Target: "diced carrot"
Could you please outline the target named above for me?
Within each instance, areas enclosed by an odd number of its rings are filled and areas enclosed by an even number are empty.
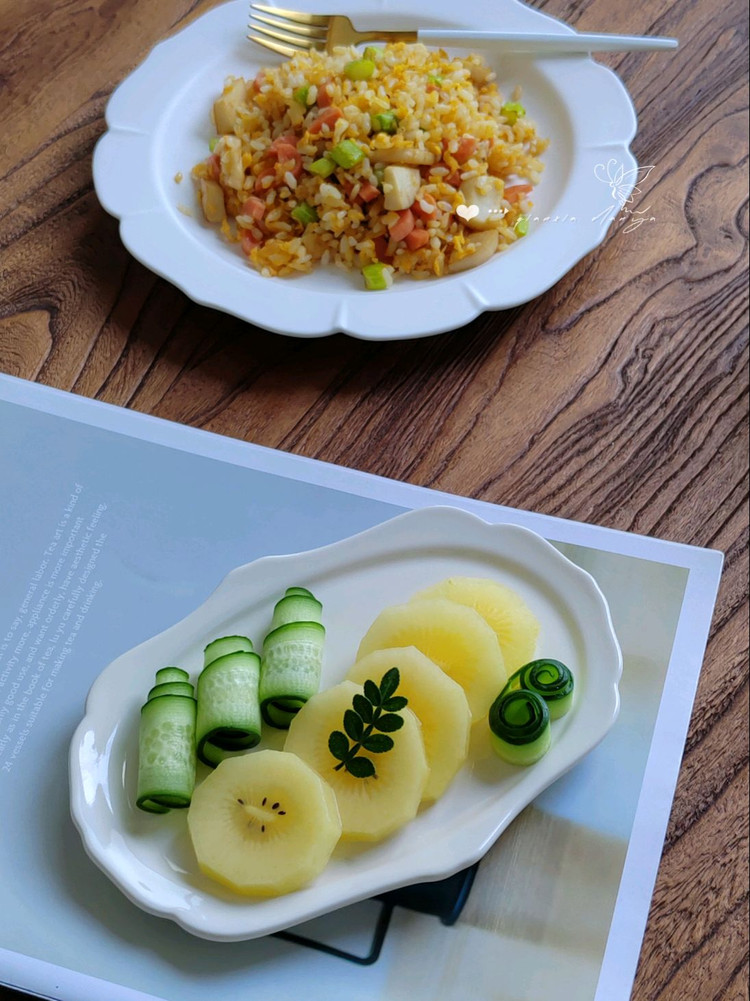
[[[275,148],[271,147],[268,152],[277,157],[279,162],[284,168],[284,172],[289,171],[296,177],[299,177],[302,169],[302,157],[294,145],[279,143]]]
[[[260,221],[264,216],[266,209],[266,203],[261,199],[255,196],[251,196],[243,203],[240,214],[250,216],[256,221]]]
[[[295,146],[288,144],[279,142],[269,147],[268,154],[269,157],[278,159],[280,162],[296,158],[299,154]]]
[[[375,250],[378,260],[381,261],[389,260],[391,256],[388,252],[388,247],[389,241],[383,236],[379,236],[374,239]]]
[[[525,195],[530,193],[533,189],[533,186],[529,184],[518,184],[516,185],[512,185],[504,189],[504,198],[511,203],[521,200]]]
[[[374,185],[369,182],[363,182],[360,188],[359,196],[364,202],[368,203],[375,200],[380,194],[379,189]]]
[[[317,89],[317,97],[316,102],[319,108],[326,108],[330,106],[332,102],[332,97],[328,88],[331,81],[324,81]]]
[[[430,238],[428,231],[426,229],[414,228],[404,239],[409,250],[414,251],[425,245],[429,242]]]
[[[362,188],[366,185],[362,184],[355,198],[351,198],[356,185],[344,179],[338,182],[340,186],[346,195],[347,200],[358,206],[362,206],[364,204],[365,200],[362,195]],[[376,187],[375,191],[379,194]]]
[[[397,221],[388,227],[391,238],[396,241],[404,240],[407,235],[412,232],[415,226],[415,219],[413,214],[409,208],[398,212],[399,218]]]
[[[266,178],[271,177],[275,182],[276,176],[276,170],[271,166],[267,166],[257,175],[254,186],[254,190],[259,193],[269,191],[273,184],[266,185],[263,183]]]
[[[418,217],[424,221],[431,219],[434,215],[436,211],[437,205],[435,198],[429,193],[424,193],[416,199],[411,209]],[[423,203],[430,207],[428,212],[422,207]]]
[[[340,109],[332,106],[327,108],[319,114],[309,127],[310,134],[316,134],[320,132],[324,126],[332,128],[336,121],[341,118],[343,114]]]
[[[344,178],[338,184],[345,194],[348,201],[359,202],[359,193],[356,199],[352,199],[352,195],[355,185]]]
[[[264,82],[265,76],[265,72],[261,69],[256,75],[253,81],[252,89],[255,93],[259,92],[260,88]]]
[[[252,250],[261,244],[261,241],[257,240],[249,231],[243,229],[240,239],[241,250],[249,257]]]
[[[206,161],[208,167],[210,178],[215,181],[218,182],[220,178],[220,158],[219,154],[215,153],[209,156]]]
[[[292,146],[296,149],[299,140],[297,136],[294,132],[288,132],[276,138],[271,144],[269,148],[271,151],[283,146]]]
[[[461,181],[460,171],[457,170],[444,177],[444,182],[456,188],[460,187]]]
[[[473,155],[476,150],[477,144],[476,138],[469,136],[464,136],[459,140],[458,147],[454,155],[456,160],[459,164],[463,164]]]

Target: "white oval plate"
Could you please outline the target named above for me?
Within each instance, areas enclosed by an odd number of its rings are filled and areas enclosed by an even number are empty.
[[[546,291],[603,240],[609,224],[631,193],[636,163],[628,147],[636,131],[636,116],[627,92],[615,73],[586,55],[538,59],[516,57],[493,63],[502,93],[509,96],[516,85],[522,85],[524,106],[550,144],[543,158],[546,168],[536,191],[529,235],[481,267],[454,276],[416,281],[403,277],[385,294],[364,292],[361,276],[330,267],[296,278],[265,279],[246,264],[236,245],[228,245],[202,218],[190,177],[191,167],[206,156],[212,129],[209,110],[227,75],[253,76],[261,66],[275,64],[280,58],[246,40],[248,9],[247,0],[235,0],[206,13],[179,33],[157,45],[143,63],[113,93],[106,111],[107,131],[96,146],[92,168],[96,192],[104,208],[119,219],[122,242],[138,260],[196,300],[276,332],[309,338],[342,331],[362,339],[382,340],[412,338],[456,329],[486,310],[506,309],[524,303]],[[570,27],[515,0],[499,0],[491,7],[483,0],[463,0],[459,6],[446,0],[410,0],[403,5],[386,0],[326,0],[325,11],[349,14],[357,27],[446,27],[567,33]],[[303,0],[292,7],[320,11],[315,0]],[[180,171],[185,177],[179,185],[173,179]]]
[[[301,554],[267,557],[232,571],[203,605],[178,624],[118,658],[104,670],[89,691],[84,718],[71,741],[70,766],[72,815],[90,857],[135,904],[204,938],[227,941],[255,938],[402,885],[447,877],[480,859],[520,810],[603,739],[618,715],[622,658],[605,599],[593,579],[535,533],[517,526],[491,525],[459,509],[436,507],[410,512],[349,539]],[[135,808],[139,709],[158,667],[176,663],[198,676],[205,643],[219,635],[243,633],[258,643],[269,627],[272,606],[288,585],[307,585],[323,603],[327,636],[322,688],[342,680],[353,662],[361,638],[382,607],[408,599],[415,591],[455,573],[491,577],[518,590],[542,622],[537,654],[562,659],[577,678],[574,710],[553,724],[553,745],[545,757],[531,768],[517,768],[503,763],[490,748],[486,720],[474,726],[469,758],[443,797],[385,842],[374,846],[339,846],[321,877],[305,889],[273,899],[255,900],[235,895],[200,874],[189,842],[184,810],[154,817]],[[275,730],[260,746],[282,746],[283,734]]]

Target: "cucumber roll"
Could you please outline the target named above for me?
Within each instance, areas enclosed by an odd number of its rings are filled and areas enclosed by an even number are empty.
[[[141,708],[139,731],[139,749],[136,803],[141,810],[153,813],[164,813],[173,808],[185,808],[190,804],[195,782],[196,765],[195,752],[196,701],[193,694],[193,687],[187,680],[165,681],[159,679],[176,675],[163,673],[181,670],[169,667],[156,673],[157,684],[150,690],[147,700]],[[179,672],[181,680],[188,677],[187,672]]]
[[[251,642],[247,637],[229,636],[216,639],[204,649],[204,667],[197,684],[196,751],[201,761],[213,767],[231,753],[252,748],[260,741],[261,723],[258,695],[260,657],[253,651]]]
[[[508,691],[507,687],[497,698],[490,709],[488,720],[492,745],[497,754],[506,761],[515,765],[529,765],[539,760],[549,749],[551,741],[550,715],[545,701],[535,693],[522,689]]]
[[[322,604],[309,592],[304,592],[298,588],[290,588],[274,607],[271,631],[281,626],[292,622],[307,621],[322,623]]]
[[[572,705],[574,690],[574,678],[569,668],[561,661],[549,658],[543,658],[529,662],[512,675],[505,687],[504,691],[524,689],[535,693],[546,701],[551,720],[555,720],[566,714]]]
[[[175,666],[169,666],[157,670],[155,676],[155,685],[171,682],[178,682],[189,683],[189,673],[183,669]]]
[[[322,621],[322,605],[306,588],[290,587],[275,606],[270,630],[264,640],[259,694],[263,721],[279,729],[287,729],[295,715],[311,696],[319,691],[325,633]]]
[[[147,698],[149,701],[155,698],[165,695],[185,695],[189,697],[194,697],[194,689],[192,683],[185,681],[174,681],[170,682],[165,682],[157,684],[150,689]]]

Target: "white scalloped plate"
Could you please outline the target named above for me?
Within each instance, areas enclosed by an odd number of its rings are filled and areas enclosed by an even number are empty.
[[[614,73],[587,55],[537,59],[514,57],[493,64],[503,94],[521,84],[528,113],[549,142],[543,178],[534,195],[534,212],[528,236],[479,268],[453,276],[419,281],[402,278],[385,294],[364,292],[360,275],[326,267],[296,278],[267,279],[248,267],[235,245],[228,245],[202,219],[189,174],[193,165],[207,155],[211,104],[228,74],[249,76],[280,58],[246,40],[247,0],[235,0],[206,13],[176,35],[157,45],[143,63],[114,91],[106,110],[107,131],[97,144],[93,164],[94,187],[104,208],[119,219],[122,242],[138,260],[200,302],[276,332],[309,338],[342,331],[367,340],[409,339],[462,327],[482,311],[512,308],[543,293],[602,241],[614,215],[612,199],[628,197],[636,163],[628,147],[636,131],[636,116],[626,89]],[[482,0],[465,0],[458,6],[445,0],[410,0],[403,5],[386,0],[326,0],[326,13],[347,13],[358,27],[446,27],[570,33],[570,27],[515,0],[499,0],[490,7]],[[606,182],[607,164],[626,178],[618,190]],[[295,8],[320,10],[315,0],[302,0]],[[179,185],[173,179],[180,171],[185,177]]]
[[[594,580],[533,531],[512,525],[491,525],[457,508],[435,507],[407,513],[347,540],[302,554],[267,557],[232,571],[203,605],[178,624],[118,658],[103,671],[90,690],[85,715],[73,738],[70,753],[71,811],[88,854],[130,900],[148,912],[170,918],[199,937],[228,941],[255,938],[402,885],[447,877],[480,859],[520,810],[597,745],[617,719],[622,658],[605,599]],[[493,577],[521,592],[542,623],[537,654],[562,659],[575,673],[577,693],[573,711],[553,724],[553,745],[545,757],[531,768],[515,768],[503,763],[491,750],[486,722],[474,724],[469,758],[443,797],[385,842],[369,847],[339,845],[323,874],[307,888],[274,899],[254,900],[234,895],[200,874],[188,839],[184,810],[161,816],[147,815],[134,806],[139,708],[159,666],[178,663],[197,677],[205,644],[217,635],[239,633],[260,639],[268,629],[273,603],[289,584],[305,584],[322,600],[327,631],[323,688],[342,680],[352,664],[360,639],[381,608],[408,598],[418,589],[453,574]],[[269,746],[279,746],[284,736],[275,731]]]

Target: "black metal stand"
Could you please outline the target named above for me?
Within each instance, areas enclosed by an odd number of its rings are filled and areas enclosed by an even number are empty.
[[[282,931],[275,933],[276,937],[361,965],[371,965],[377,961],[381,953],[394,908],[398,906],[418,912],[437,916],[444,925],[449,926],[456,922],[470,893],[479,863],[443,880],[432,882],[416,884],[385,893],[374,898],[381,903],[381,908],[372,937],[369,951],[364,955],[358,955],[292,932]]]

